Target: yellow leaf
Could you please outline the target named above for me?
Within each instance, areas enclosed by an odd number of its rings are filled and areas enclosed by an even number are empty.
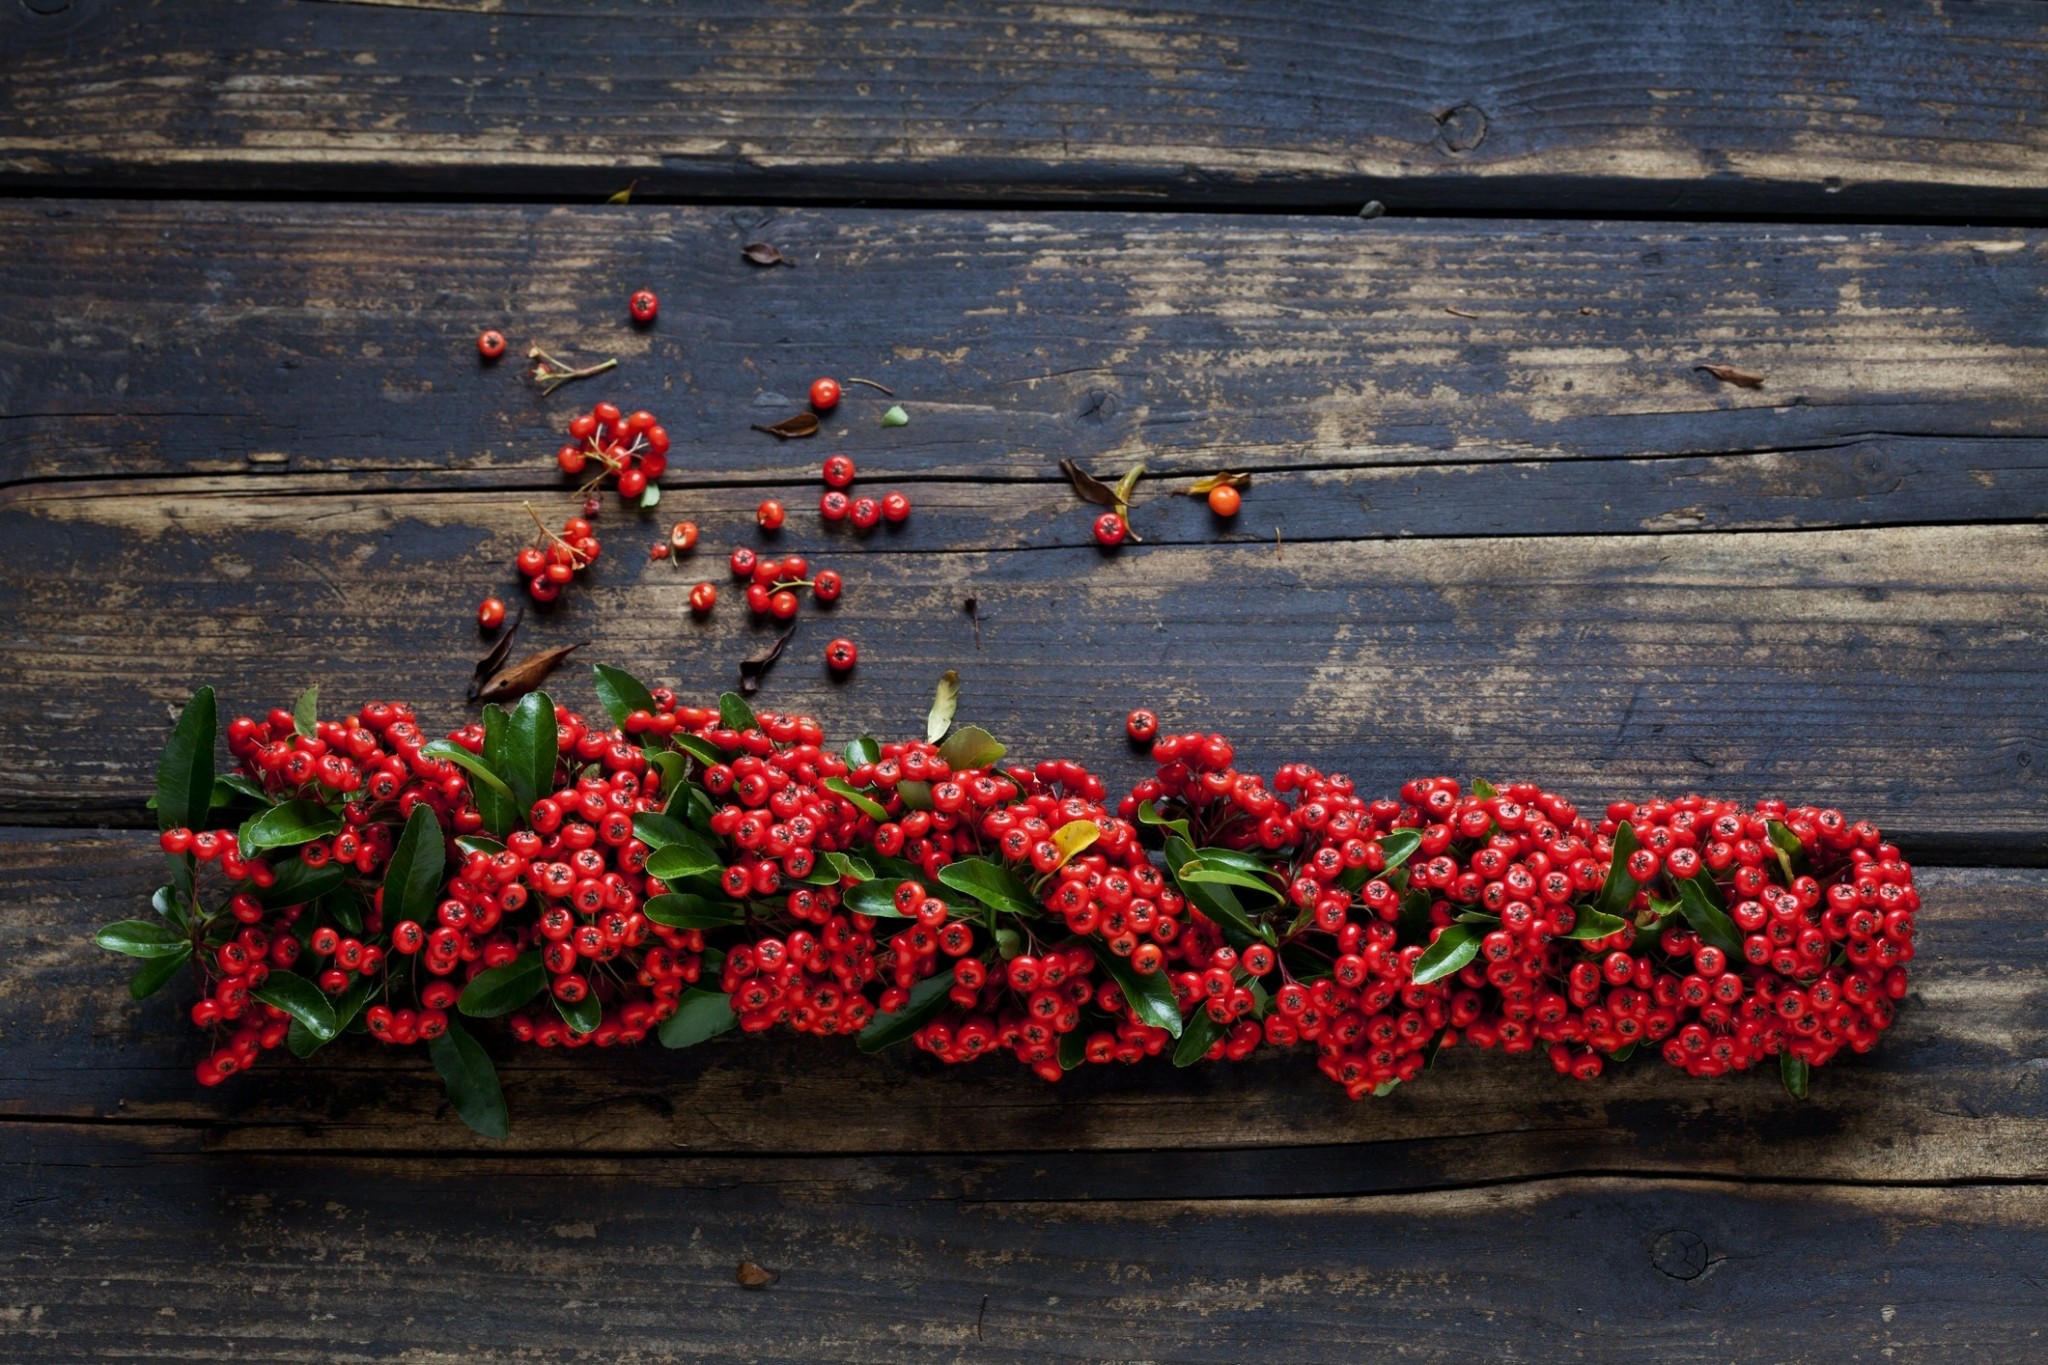
[[[1101,830],[1092,820],[1078,820],[1063,826],[1052,835],[1052,841],[1061,852],[1061,866],[1089,847],[1101,837]]]

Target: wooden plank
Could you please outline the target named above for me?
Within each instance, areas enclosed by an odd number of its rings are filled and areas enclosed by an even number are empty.
[[[912,519],[901,534],[857,541],[800,527],[784,542],[849,575],[848,596],[831,615],[810,618],[766,694],[776,705],[826,716],[835,732],[893,731],[921,714],[933,677],[961,667],[969,713],[1030,755],[1060,751],[1103,762],[1119,781],[1138,769],[1115,736],[1128,706],[1155,704],[1173,726],[1216,726],[1236,736],[1253,767],[1309,756],[1383,791],[1420,772],[1535,774],[1584,802],[1708,785],[1734,796],[1784,793],[1852,808],[1945,857],[2040,858],[2048,809],[2031,769],[2048,716],[2041,688],[2047,528],[2030,525],[1747,534],[1368,541],[992,551],[955,549],[941,518]],[[205,681],[223,685],[228,708],[272,705],[320,679],[334,704],[401,695],[455,725],[475,643],[474,602],[510,587],[509,562],[531,527],[508,494],[181,499],[113,494],[17,502],[1,514],[0,623],[12,645],[0,667],[0,812],[52,822],[137,819],[168,706]],[[596,656],[708,696],[732,684],[737,660],[760,649],[768,635],[729,600],[706,621],[692,621],[684,598],[737,528],[708,520],[711,546],[689,570],[649,562],[630,531],[529,644],[597,640]],[[830,683],[819,654],[837,632],[859,641],[863,664],[850,686]],[[563,696],[589,705],[585,682],[569,678]],[[980,645],[962,603],[977,598]]]
[[[42,1361],[145,1351],[152,1358],[327,1360],[337,1355],[489,1359],[927,1360],[940,1351],[979,1358],[1468,1359],[1501,1346],[1535,1358],[1827,1360],[1941,1352],[1985,1360],[2033,1359],[2048,1318],[2031,1272],[2048,1248],[2048,1192],[2036,1187],[1903,1189],[1575,1179],[1496,1189],[1294,1201],[1170,1199],[1151,1202],[936,1201],[884,1161],[748,1167],[665,1157],[635,1162],[155,1158],[40,1128],[8,1144],[0,1191],[12,1197],[9,1294],[0,1339]],[[773,1286],[752,1294],[733,1283],[742,1258],[780,1272]]]
[[[1876,16],[1856,4],[1705,0],[1671,11],[1579,1],[1538,7],[1460,0],[1417,13],[1323,1],[1276,12],[1251,0],[1195,0],[1163,10],[897,0],[852,8],[805,3],[758,10],[516,0],[147,5],[78,0],[8,14],[9,88],[0,122],[0,169],[14,186],[601,198],[634,182],[640,195],[762,198],[1032,199],[1356,209],[1375,197],[1400,210],[1851,215],[2039,215],[2048,203],[2048,144],[2032,99],[2048,82],[2048,21],[2032,3],[1913,4]]]
[[[346,472],[378,486],[456,470],[480,480],[544,485],[566,415],[607,395],[661,415],[691,476],[775,481],[841,447],[877,476],[1046,478],[1059,456],[1190,472],[1774,453],[1836,458],[1844,472],[1779,484],[1781,498],[1825,502],[1927,477],[1979,480],[2019,516],[2041,512],[2038,485],[2005,472],[2038,469],[2048,432],[2048,348],[2037,319],[2048,285],[2048,233],[2008,229],[1830,229],[1136,215],[12,201],[0,204],[0,228],[13,246],[0,294],[11,337],[0,370],[0,481],[183,473]],[[519,382],[517,363],[480,367],[472,343],[485,325],[583,358],[621,357],[618,373],[541,398]],[[793,413],[819,374],[878,378],[910,408],[910,426],[881,430],[882,396],[857,387],[822,441],[781,445],[747,427]],[[652,331],[627,325],[623,297],[645,282],[667,301]],[[737,250],[759,236],[777,241],[803,265],[762,271]],[[1766,376],[1760,391],[1722,385],[1693,366],[1736,363]]]
[[[1772,1072],[1706,1083],[1645,1061],[1594,1085],[1557,1079],[1541,1061],[1452,1050],[1431,1075],[1380,1101],[1352,1105],[1300,1056],[1271,1055],[1231,1067],[1084,1068],[1051,1087],[1011,1065],[947,1068],[911,1051],[864,1058],[847,1046],[783,1037],[721,1040],[686,1051],[562,1054],[511,1046],[489,1029],[513,1115],[511,1150],[584,1156],[690,1152],[750,1158],[832,1153],[961,1154],[959,1162],[921,1167],[929,1198],[1169,1198],[1187,1194],[1188,1151],[1201,1151],[1202,1191],[1213,1197],[1302,1196],[1435,1187],[1594,1171],[1867,1181],[2021,1180],[2048,1177],[2048,1107],[2032,1078],[2048,1027],[2030,983],[2042,968],[2048,873],[1923,868],[1925,910],[1913,997],[1878,1051],[1819,1072],[1807,1104],[1787,1100]],[[137,914],[160,870],[146,834],[0,830],[0,1113],[10,1119],[91,1122],[110,1132],[152,1128],[178,1136],[173,1149],[252,1152],[497,1151],[444,1113],[438,1080],[418,1055],[347,1039],[304,1063],[278,1058],[223,1089],[198,1089],[183,983],[138,1006],[121,991],[127,965],[89,944],[96,924]]]

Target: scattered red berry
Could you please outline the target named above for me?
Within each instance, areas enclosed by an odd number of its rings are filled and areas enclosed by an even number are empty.
[[[822,479],[828,487],[835,489],[844,489],[852,483],[857,475],[854,461],[849,456],[842,454],[834,454],[825,460],[822,467]]]
[[[698,527],[691,521],[682,521],[675,524],[670,534],[669,544],[672,550],[679,555],[691,551],[697,542],[699,535]]]
[[[732,575],[736,578],[744,579],[752,576],[758,565],[758,557],[752,549],[745,547],[737,547],[729,555],[729,565]]]
[[[765,500],[757,506],[756,517],[758,526],[765,531],[775,531],[781,528],[786,518],[785,508],[776,500]]]
[[[858,660],[858,648],[852,641],[844,638],[836,638],[828,643],[825,650],[825,660],[828,666],[833,672],[844,673],[854,668]]]
[[[582,511],[585,518],[592,518],[599,515],[601,508],[601,502],[595,497],[585,498]]]
[[[1126,726],[1128,736],[1134,741],[1143,744],[1149,744],[1156,738],[1159,728],[1159,720],[1156,714],[1150,710],[1141,708],[1131,711],[1127,717]]]
[[[893,491],[886,494],[881,501],[881,509],[884,519],[893,524],[905,521],[910,514],[911,505],[906,495]]]
[[[768,604],[770,614],[777,620],[787,621],[796,617],[800,609],[800,602],[794,592],[785,589],[773,592]]]
[[[875,499],[863,496],[853,500],[850,506],[849,513],[850,518],[856,528],[862,531],[871,530],[877,525],[881,517],[881,509]]]
[[[503,335],[495,330],[486,330],[479,335],[477,342],[477,350],[484,361],[495,361],[503,355],[506,349],[506,341]]]
[[[837,522],[845,520],[849,514],[850,500],[846,494],[835,489],[827,492],[820,497],[820,515],[826,522]]]
[[[671,553],[669,545],[665,542],[656,542],[651,545],[649,552],[650,559],[658,561],[668,559]]]
[[[809,392],[811,406],[818,412],[828,412],[835,408],[841,400],[842,392],[840,384],[833,378],[821,378],[813,381]]]
[[[812,590],[815,598],[822,603],[836,602],[843,593],[843,582],[841,577],[836,571],[824,570],[818,573],[812,581]]]
[[[1129,531],[1123,518],[1115,512],[1105,512],[1095,520],[1093,529],[1094,537],[1102,546],[1113,548],[1123,543]]]
[[[781,560],[777,579],[800,583],[809,577],[809,566],[807,558],[799,555],[792,555]]]
[[[629,312],[634,322],[644,325],[654,321],[658,312],[658,299],[655,293],[649,290],[642,289],[633,293],[629,299]]]
[[[477,615],[480,628],[489,630],[498,628],[504,621],[506,614],[506,607],[503,601],[495,597],[488,597],[479,604]]]
[[[757,581],[749,583],[744,594],[749,611],[756,615],[764,615],[768,612],[771,595],[771,591],[766,584]]]
[[[693,587],[689,596],[689,602],[693,611],[700,615],[709,613],[713,608],[717,600],[717,589],[711,582],[701,582]]]
[[[1240,490],[1228,484],[1220,484],[1209,492],[1207,500],[1211,512],[1220,518],[1232,518],[1238,513],[1242,500]]]

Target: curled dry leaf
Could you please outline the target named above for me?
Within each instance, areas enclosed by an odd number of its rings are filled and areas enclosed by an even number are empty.
[[[468,699],[473,702],[479,700],[479,695],[486,684],[502,667],[518,630],[523,623],[524,610],[522,606],[517,615],[504,626],[485,655],[477,661],[467,692]]]
[[[1242,491],[1250,488],[1252,484],[1252,473],[1223,473],[1204,477],[1196,480],[1185,490],[1189,496],[1205,497],[1216,488],[1226,486]]]
[[[735,1275],[736,1281],[741,1287],[751,1290],[761,1290],[775,1283],[780,1277],[780,1273],[766,1268],[749,1260],[742,1260],[737,1265]]]
[[[1114,508],[1118,501],[1115,493],[1110,487],[1086,472],[1072,458],[1060,460],[1060,468],[1064,472],[1077,495],[1085,501],[1106,507]]]
[[[1764,382],[1764,375],[1721,364],[1704,363],[1693,367],[1697,371],[1703,371],[1708,373],[1719,381],[1744,388],[1755,389],[1761,388]]]
[[[588,640],[537,653],[498,671],[482,686],[473,699],[479,702],[505,701],[515,699],[533,691],[573,652],[588,645]]]
[[[756,242],[745,245],[742,249],[743,256],[750,262],[758,266],[770,267],[778,265],[788,265],[794,267],[795,263],[787,258],[773,245],[763,242]]]
[[[806,438],[816,435],[820,427],[819,419],[812,413],[800,413],[775,424],[752,424],[752,429],[776,436],[781,439]]]
[[[959,688],[959,676],[957,670],[948,670],[939,680],[927,721],[928,742],[938,744],[950,729],[957,711]]]
[[[758,689],[763,678],[779,657],[797,629],[793,623],[762,655],[740,661],[739,667],[740,679],[739,690],[742,695],[750,695]]]

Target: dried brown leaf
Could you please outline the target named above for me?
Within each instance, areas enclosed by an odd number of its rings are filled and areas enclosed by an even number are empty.
[[[588,640],[548,650],[532,655],[498,671],[479,690],[474,699],[480,702],[512,700],[533,691],[573,652],[588,645]]]
[[[1217,487],[1228,486],[1242,491],[1250,489],[1252,482],[1252,473],[1224,473],[1203,477],[1193,482],[1186,491],[1190,496],[1205,497]]]
[[[1062,459],[1059,464],[1077,495],[1085,501],[1109,508],[1115,508],[1119,500],[1114,490],[1086,472],[1073,459]]]
[[[742,1260],[737,1265],[735,1275],[737,1283],[744,1288],[751,1290],[761,1290],[775,1283],[780,1277],[780,1273],[766,1268],[750,1260]]]
[[[1451,305],[1446,305],[1444,311],[1448,314],[1470,320],[1476,320],[1480,315]]]
[[[806,412],[797,414],[772,425],[752,424],[752,429],[776,436],[781,439],[804,438],[814,436],[820,428],[820,421],[814,414]]]
[[[477,661],[467,692],[469,701],[477,701],[484,686],[502,667],[518,630],[523,623],[524,606],[502,629],[486,653]]]
[[[763,654],[741,661],[739,665],[740,681],[739,690],[742,695],[751,695],[758,689],[764,676],[778,659],[798,627],[793,623]]]
[[[1765,376],[1727,365],[1703,363],[1695,366],[1694,370],[1707,372],[1719,381],[1744,388],[1757,389],[1763,386]]]
[[[770,267],[778,265],[789,265],[793,267],[795,263],[787,258],[773,245],[763,242],[749,243],[742,248],[742,254],[750,262],[758,266]]]

